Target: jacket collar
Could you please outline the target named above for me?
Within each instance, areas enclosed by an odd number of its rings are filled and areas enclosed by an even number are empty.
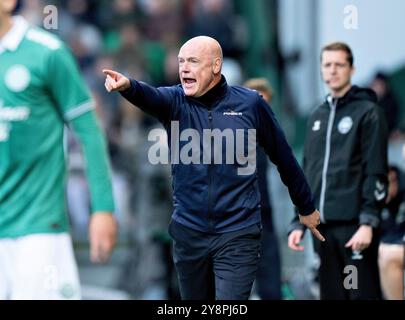
[[[194,99],[207,106],[210,107],[217,101],[221,99],[226,95],[228,87],[227,82],[224,76],[222,74],[220,82],[202,96]]]
[[[0,54],[7,50],[10,51],[14,51],[18,48],[24,37],[29,27],[28,22],[21,16],[14,16],[13,19],[13,24],[11,28],[0,40]]]
[[[375,93],[375,92],[368,88],[362,88],[355,85],[353,85],[345,95],[341,97],[332,99],[331,95],[327,95],[325,104],[327,105],[330,101],[338,99],[337,100],[337,108],[341,105],[347,104],[348,102],[356,100],[362,100],[366,101],[377,102],[377,97]]]
[[[350,88],[343,96],[339,97],[332,97],[331,93],[327,95],[325,101],[326,99],[325,103],[327,106],[331,104],[329,103],[336,103],[336,106],[340,105],[345,102],[352,97],[354,91],[355,92],[357,88],[354,84]]]

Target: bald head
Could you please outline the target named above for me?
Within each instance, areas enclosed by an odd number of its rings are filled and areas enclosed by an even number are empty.
[[[221,59],[222,62],[223,58],[223,55],[221,46],[218,41],[213,38],[206,36],[198,36],[189,40],[184,44],[180,50],[180,51],[184,48],[190,47],[197,48],[198,48],[205,51],[209,54],[214,58],[216,57]]]
[[[205,36],[198,36],[187,41],[181,48],[179,52],[179,75],[184,91],[187,96],[199,97],[203,95],[218,83],[221,81],[221,72],[223,56],[220,44],[213,38]]]

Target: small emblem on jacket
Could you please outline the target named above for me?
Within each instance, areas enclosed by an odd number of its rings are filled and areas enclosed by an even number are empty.
[[[384,199],[386,195],[385,186],[384,184],[379,181],[376,181],[376,188],[374,192],[374,195],[377,201],[380,201]]]
[[[347,134],[351,129],[353,125],[353,121],[352,118],[347,116],[341,119],[338,125],[338,131],[342,134]]]
[[[234,116],[242,116],[242,112],[237,112],[230,110],[223,112],[223,115]]]
[[[313,125],[312,130],[313,131],[318,131],[320,130],[320,126],[321,122],[320,120],[316,120]]]

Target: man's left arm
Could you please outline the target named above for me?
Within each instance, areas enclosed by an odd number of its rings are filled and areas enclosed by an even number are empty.
[[[117,228],[115,219],[113,215],[114,207],[111,179],[110,166],[106,149],[106,142],[94,111],[95,106],[88,87],[80,74],[77,64],[69,50],[61,41],[59,46],[53,50],[49,51],[46,74],[48,82],[48,86],[62,120],[72,128],[81,144],[86,161],[86,172],[91,198],[91,207],[92,213],[90,221],[89,232],[91,251],[91,261],[96,262],[106,262],[115,244]]]
[[[258,141],[265,151],[271,160],[277,167],[282,181],[288,188],[291,200],[298,209],[300,222],[310,229],[315,236],[323,242],[324,238],[316,228],[320,221],[320,216],[319,212],[315,207],[312,193],[303,172],[294,155],[292,150],[287,141],[283,131],[278,123],[274,114],[269,105],[263,99],[258,97],[257,107],[258,113]]]
[[[91,199],[91,205],[92,211],[89,228],[89,237],[91,248],[91,260],[94,262],[106,262],[112,252],[116,239],[117,228],[115,219],[113,215],[114,207],[113,195],[111,181],[111,172],[107,152],[106,141],[99,124],[95,112],[90,111],[72,120],[70,124],[81,144],[85,159],[87,177]]]
[[[384,114],[379,106],[376,106],[366,114],[361,124],[359,138],[361,145],[362,165],[364,176],[361,193],[361,206],[359,216],[359,228],[346,244],[345,247],[360,251],[366,249],[371,243],[373,235],[373,229],[379,226],[380,219],[379,217],[387,196],[388,184],[387,174],[388,170],[387,157],[388,130]]]
[[[384,114],[379,106],[375,106],[371,111],[366,114],[361,125],[361,135],[360,139],[361,147],[362,163],[364,178],[362,186],[361,201],[361,209],[358,222],[362,225],[368,225],[376,228],[379,224],[379,215],[384,205],[387,194],[388,183],[387,174],[388,173],[387,156],[388,130]]]

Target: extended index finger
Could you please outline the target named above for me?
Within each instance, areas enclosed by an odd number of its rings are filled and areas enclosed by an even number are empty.
[[[315,226],[314,228],[312,228],[310,229],[314,236],[318,238],[321,241],[325,241],[325,239],[321,234],[316,228]]]
[[[115,71],[108,69],[103,69],[102,72],[107,75],[109,75],[113,78],[115,79],[115,77],[116,77],[118,73]]]

